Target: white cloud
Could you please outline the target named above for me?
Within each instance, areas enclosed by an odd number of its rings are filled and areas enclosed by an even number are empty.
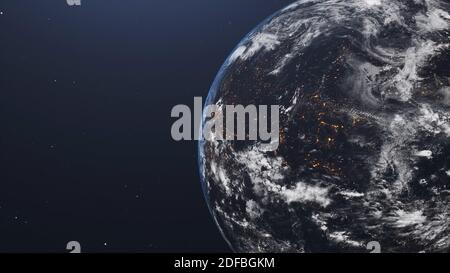
[[[396,214],[394,226],[400,228],[401,228],[413,225],[420,224],[424,223],[426,220],[426,216],[424,216],[422,211],[405,212],[404,210],[399,210],[395,212],[397,213]]]
[[[421,157],[425,157],[429,159],[431,159],[433,154],[432,151],[428,150],[422,150],[424,151],[419,151],[415,153],[416,156]]]
[[[319,204],[324,207],[327,207],[331,203],[331,199],[328,196],[329,189],[317,186],[307,184],[302,182],[298,182],[295,188],[291,189],[283,189],[280,193],[285,199],[287,203],[298,202],[315,202]]]

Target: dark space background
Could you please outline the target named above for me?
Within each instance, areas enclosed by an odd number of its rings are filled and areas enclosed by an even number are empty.
[[[0,4],[0,252],[64,252],[68,241],[80,241],[83,252],[226,252],[230,251],[212,220],[204,200],[198,176],[196,142],[176,142],[171,139],[170,130],[173,120],[169,113],[175,104],[193,105],[193,96],[206,96],[213,79],[229,53],[245,35],[265,18],[292,1],[282,0],[83,0],[81,7],[69,7],[65,0],[2,0]]]

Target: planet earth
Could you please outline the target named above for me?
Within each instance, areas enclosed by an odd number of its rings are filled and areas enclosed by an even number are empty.
[[[295,2],[271,16],[244,38],[223,65],[208,95],[206,105],[280,105],[280,143],[276,151],[266,151],[260,141],[232,141],[204,140],[199,142],[199,167],[207,203],[220,231],[234,252],[286,252],[293,253],[326,252],[367,252],[368,242],[378,242],[382,252],[448,252],[450,244],[450,2],[435,0],[303,0]]]

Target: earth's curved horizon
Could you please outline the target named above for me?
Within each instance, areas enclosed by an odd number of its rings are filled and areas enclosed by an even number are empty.
[[[206,104],[280,105],[280,146],[274,153],[261,150],[261,143],[253,141],[199,141],[199,166],[207,203],[218,226],[232,249],[237,252],[367,252],[366,245],[373,240],[379,242],[383,252],[449,252],[450,242],[450,2],[438,0],[300,0],[277,12],[244,38],[224,64],[211,88]]]

